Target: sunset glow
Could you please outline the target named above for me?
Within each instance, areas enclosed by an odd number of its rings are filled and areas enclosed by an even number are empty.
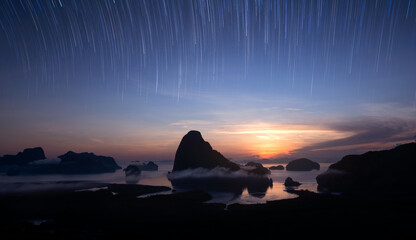
[[[229,126],[229,130],[218,130],[217,134],[229,139],[235,138],[240,144],[236,143],[239,146],[252,156],[257,156],[260,158],[271,158],[288,154],[293,150],[312,144],[324,141],[339,139],[350,136],[354,133],[342,132],[333,130],[318,128],[312,126],[302,125],[281,125],[262,123],[254,123],[252,124],[248,124]]]

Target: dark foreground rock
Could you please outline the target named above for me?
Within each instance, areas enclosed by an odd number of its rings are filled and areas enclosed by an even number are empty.
[[[291,177],[287,177],[285,180],[284,185],[287,187],[296,187],[301,185],[302,184],[298,182],[293,180]]]
[[[319,163],[317,163],[305,158],[300,158],[302,159],[297,159],[292,161],[287,164],[286,169],[288,171],[310,171],[315,169],[319,171],[320,167]]]
[[[223,204],[211,204],[203,203],[211,199],[210,195],[200,191],[196,191],[142,198],[111,194],[110,190],[101,190],[93,192],[17,194],[9,195],[0,195],[0,229],[3,239],[120,239],[138,236],[142,239],[202,239],[274,239],[278,233],[279,238],[294,239],[309,238],[315,234],[321,239],[415,239],[416,233],[413,229],[414,224],[409,217],[416,215],[416,195],[381,195],[354,197],[317,194],[305,191],[289,191],[300,196],[297,198],[250,205],[232,204],[227,207]]]
[[[108,190],[115,193],[128,196],[138,196],[148,194],[156,193],[165,191],[169,191],[172,189],[171,188],[163,186],[150,186],[146,185],[126,184],[112,184],[108,185]]]
[[[398,146],[391,150],[377,151],[372,151],[359,155],[348,155],[342,158],[339,162],[332,164],[326,172],[318,175],[316,179],[320,189],[324,190],[345,192],[358,191],[401,191],[410,188],[414,188],[416,181],[416,143],[410,143]]]
[[[270,170],[284,170],[284,166],[280,165],[276,166],[269,167]]]

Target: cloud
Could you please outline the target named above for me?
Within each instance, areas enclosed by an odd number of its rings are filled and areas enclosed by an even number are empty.
[[[291,111],[301,111],[304,109],[296,108],[286,108],[286,110]]]
[[[174,122],[169,125],[174,126],[179,126],[187,128],[189,127],[198,126],[202,126],[211,125],[215,123],[211,121],[197,120],[182,120],[180,121]]]
[[[291,151],[289,155],[296,156],[303,156],[307,157],[312,156],[325,156],[329,157],[334,156],[338,156],[353,153],[361,153],[370,150],[376,150],[394,147],[398,143],[403,143],[411,141],[416,133],[416,119],[404,118],[392,118],[370,117],[364,117],[355,121],[343,121],[326,125],[332,130],[342,132],[353,132],[353,135],[343,138],[316,143]]]
[[[106,143],[104,141],[98,138],[90,138],[90,141],[96,143],[100,143],[101,144]]]

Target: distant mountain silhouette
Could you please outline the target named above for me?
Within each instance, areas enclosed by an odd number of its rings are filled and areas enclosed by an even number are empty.
[[[376,151],[372,151],[359,155],[348,155],[344,157],[338,162],[331,165],[327,171],[317,176],[317,181],[320,189],[332,191],[357,191],[380,190],[384,191],[389,190],[398,190],[396,189],[406,190],[413,189],[416,183],[416,143],[408,143],[396,147],[390,150]]]

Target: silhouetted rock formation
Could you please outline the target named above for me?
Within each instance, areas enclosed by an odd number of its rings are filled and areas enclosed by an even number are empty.
[[[144,171],[158,171],[158,165],[151,161],[146,164],[145,162],[142,166],[141,170]]]
[[[9,176],[15,176],[32,169],[30,164],[38,160],[46,159],[46,157],[42,148],[40,147],[36,147],[34,148],[28,148],[23,150],[25,151],[19,153],[15,155],[5,155],[0,158],[0,172],[5,172]]]
[[[302,159],[297,159],[292,161],[287,164],[286,169],[288,171],[310,171],[314,169],[319,170],[320,168],[320,167],[319,163],[317,163],[305,158],[300,158]]]
[[[276,166],[269,167],[270,170],[284,170],[284,166],[280,165]]]
[[[126,177],[126,183],[129,184],[137,184],[140,179],[141,169],[136,165],[133,164],[128,166],[124,169]]]
[[[19,153],[15,155],[4,155],[4,156],[0,158],[0,165],[22,165],[27,164],[33,161],[44,159],[46,158],[43,149],[40,147],[36,147],[34,148],[28,148],[23,150],[25,151]]]
[[[338,191],[357,191],[380,190],[384,191],[398,189],[413,189],[416,183],[415,175],[416,173],[416,143],[410,143],[398,146],[394,149],[381,151],[372,151],[359,155],[348,155],[342,158],[339,162],[332,164],[326,172],[318,175],[316,179],[321,190]]]
[[[85,174],[98,173],[113,172],[120,168],[112,157],[100,156],[96,156],[95,154],[86,152],[82,153],[75,153],[70,151],[65,154],[58,157],[62,160],[59,165],[60,165],[60,173],[77,174]]]
[[[201,133],[197,131],[190,131],[183,137],[177,150],[176,154],[173,168],[173,172],[188,169],[202,168],[211,169],[218,167],[223,167],[232,171],[236,171],[240,169],[238,165],[232,162],[227,159],[220,153],[212,149],[211,145],[203,139]]]
[[[22,174],[26,175],[37,174],[89,174],[98,173],[113,172],[121,167],[117,165],[114,159],[110,157],[97,156],[92,153],[75,153],[70,151],[63,155],[59,156],[60,160],[49,159],[52,161],[47,161],[43,150],[40,146],[35,148],[30,148],[18,153],[17,155],[6,155],[0,159],[0,171],[5,172],[10,176],[14,176]],[[43,161],[38,161],[38,160],[46,159]]]
[[[264,168],[261,164],[252,162],[242,167],[230,161],[218,152],[212,149],[209,143],[203,140],[200,132],[196,131],[189,131],[183,138],[176,152],[174,164],[172,172],[167,176],[171,182],[173,187],[179,189],[195,189],[220,192],[230,192],[240,196],[246,187],[248,192],[254,196],[261,198],[272,184],[272,180],[264,176],[270,173],[269,169]]]
[[[142,171],[158,171],[158,165],[151,161],[147,162],[149,163],[139,163],[137,162],[129,165],[128,167],[133,166],[134,166]]]
[[[128,166],[124,169],[126,176],[133,175],[139,175],[141,173],[141,169],[138,166],[134,165],[130,165]]]
[[[270,170],[264,167],[263,166],[261,163],[251,162],[249,162],[244,166],[249,167],[254,167],[254,169],[249,169],[248,172],[251,173],[259,175],[264,175],[272,173],[270,171]]]
[[[284,183],[285,186],[288,187],[296,187],[301,185],[302,184],[298,182],[293,180],[291,177],[287,177]]]

